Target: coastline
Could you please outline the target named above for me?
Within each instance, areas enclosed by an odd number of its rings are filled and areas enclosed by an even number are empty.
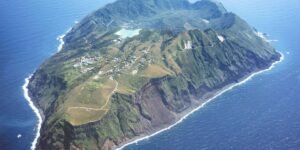
[[[137,143],[150,138],[168,130],[169,130],[179,124],[192,114],[207,105],[207,104],[223,94],[247,82],[257,75],[272,70],[275,66],[276,65],[283,61],[285,57],[283,53],[279,52],[281,56],[280,60],[273,62],[271,66],[270,67],[250,74],[244,78],[242,78],[240,82],[228,85],[216,92],[212,97],[207,99],[204,103],[199,103],[200,105],[195,107],[191,107],[191,109],[178,115],[178,120],[176,120],[174,124],[168,125],[163,126],[163,128],[158,130],[153,133],[149,134],[150,135],[144,134],[142,135],[125,142],[119,146],[114,146],[113,149],[117,150],[121,150],[126,147],[133,144],[137,144]],[[38,122],[36,128],[35,127],[36,135],[31,146],[31,150],[35,150],[40,136],[40,128],[41,130],[43,120],[39,108],[35,106],[34,102],[32,100],[29,95],[29,90],[27,87],[33,74],[32,74],[25,78],[25,82],[23,86],[22,87],[24,94],[25,99],[28,101],[29,105],[38,118]],[[70,32],[73,28],[69,28],[64,34],[60,35],[55,39],[59,41],[59,44],[56,53],[60,52],[62,50],[65,43],[64,38],[68,32]]]
[[[31,150],[35,150],[38,139],[40,135],[40,131],[42,124],[42,117],[39,111],[39,110],[34,104],[29,95],[29,89],[27,88],[29,83],[32,76],[32,73],[30,76],[25,79],[25,83],[22,87],[24,94],[25,99],[28,101],[29,105],[36,115],[38,119],[38,123],[35,129],[36,133],[36,135],[33,142],[32,141]]]
[[[25,82],[23,86],[22,87],[24,95],[24,99],[25,98],[27,102],[28,100],[29,105],[33,111],[36,115],[38,119],[38,121],[34,131],[36,131],[36,135],[33,141],[31,146],[31,150],[35,150],[36,148],[37,143],[40,136],[40,130],[42,126],[42,122],[43,122],[42,116],[38,107],[36,107],[34,103],[30,97],[29,94],[29,89],[27,88],[30,82],[30,80],[33,75],[34,74],[32,74],[25,78]],[[62,50],[65,43],[64,40],[64,38],[68,32],[70,32],[72,28],[70,28],[63,34],[58,36],[58,37],[55,39],[59,41],[59,46],[57,47],[57,51],[56,53],[60,52]]]
[[[133,144],[137,144],[137,143],[150,138],[168,130],[169,130],[179,124],[192,114],[199,110],[205,106],[210,102],[217,98],[223,94],[233,89],[246,83],[252,79],[254,77],[258,75],[269,71],[273,69],[275,66],[283,61],[284,61],[285,57],[283,53],[279,52],[281,56],[280,59],[280,60],[273,62],[271,66],[270,67],[263,70],[258,71],[251,74],[243,79],[239,82],[234,84],[229,85],[219,91],[213,96],[201,104],[185,114],[181,115],[179,120],[178,120],[173,124],[170,125],[165,128],[159,130],[149,135],[142,135],[138,137],[128,141],[129,142],[124,142],[124,144],[120,146],[113,147],[113,149],[117,150],[121,150],[126,147]]]
[[[137,144],[137,143],[148,139],[161,133],[171,129],[182,122],[183,121],[192,114],[207,105],[207,104],[223,94],[247,82],[253,78],[254,77],[262,73],[272,70],[275,66],[283,61],[285,57],[283,53],[279,52],[281,56],[280,60],[273,62],[271,66],[268,68],[255,72],[244,78],[239,82],[237,83],[231,84],[216,92],[215,95],[210,98],[196,107],[191,107],[191,110],[187,110],[187,112],[183,112],[182,114],[179,114],[178,120],[174,123],[173,124],[164,126],[163,128],[155,132],[148,135],[146,134],[139,136],[128,141],[123,143],[123,145],[113,147],[113,149],[117,150],[121,150],[126,147],[133,144]],[[38,122],[36,127],[34,131],[36,131],[36,135],[33,141],[31,146],[31,150],[35,150],[40,136],[40,130],[42,126],[43,119],[39,109],[35,105],[29,95],[29,90],[27,87],[33,74],[32,74],[25,78],[25,82],[23,86],[22,87],[26,101],[28,101],[29,105],[38,118]],[[60,43],[57,49],[57,53],[61,51],[62,50],[65,43],[64,38],[68,32],[70,32],[72,28],[69,28],[64,34],[60,35],[56,38]]]
[[[57,53],[61,51],[62,50],[65,43],[64,40],[64,38],[68,32],[69,33],[72,29],[73,28],[69,28],[64,34],[60,35],[55,39],[58,40],[60,43],[57,49]]]

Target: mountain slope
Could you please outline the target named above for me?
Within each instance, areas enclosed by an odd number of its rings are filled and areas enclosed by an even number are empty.
[[[110,149],[118,147],[131,140],[149,134],[174,123],[184,115],[203,103],[218,92],[230,85],[238,82],[255,72],[267,68],[281,57],[269,43],[257,35],[256,31],[235,14],[226,11],[222,5],[208,0],[203,0],[192,4],[185,0],[119,0],[98,10],[85,18],[66,35],[64,49],[44,62],[31,79],[29,86],[30,95],[43,114],[44,120],[38,145],[38,149],[48,150],[59,149]]]

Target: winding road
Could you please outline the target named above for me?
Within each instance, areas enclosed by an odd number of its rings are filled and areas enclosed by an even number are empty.
[[[108,95],[106,103],[100,108],[96,108],[82,107],[69,107],[67,111],[69,111],[73,109],[85,109],[87,111],[98,111],[107,110],[109,109],[104,109],[109,103],[110,98],[118,89],[119,82],[118,84],[118,82],[114,80],[116,83],[116,85],[114,89],[110,95]]]

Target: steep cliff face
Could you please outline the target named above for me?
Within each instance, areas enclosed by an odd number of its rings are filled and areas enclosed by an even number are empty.
[[[219,91],[227,86],[238,82],[244,78],[257,71],[268,68],[272,63],[280,59],[280,54],[266,41],[258,36],[255,30],[235,14],[227,12],[221,4],[205,0],[192,4],[185,0],[119,0],[100,9],[84,19],[70,31],[65,38],[66,44],[62,51],[50,58],[39,68],[31,79],[29,87],[31,97],[44,114],[44,120],[41,131],[41,135],[37,147],[44,150],[63,149],[110,149],[115,148],[131,140],[151,133],[172,124],[194,108],[200,105]]]

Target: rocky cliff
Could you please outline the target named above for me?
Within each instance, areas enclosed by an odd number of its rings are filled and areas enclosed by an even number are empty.
[[[37,149],[48,150],[84,149],[89,150],[100,149],[98,150],[114,149],[131,140],[147,135],[174,123],[184,115],[207,100],[221,90],[240,81],[253,73],[267,68],[281,57],[269,43],[259,36],[256,31],[243,20],[233,13],[226,11],[222,4],[206,0],[202,0],[192,4],[185,0],[119,0],[96,11],[85,18],[70,31],[64,39],[66,43],[61,51],[44,62],[34,74],[29,85],[30,95],[45,116]]]

